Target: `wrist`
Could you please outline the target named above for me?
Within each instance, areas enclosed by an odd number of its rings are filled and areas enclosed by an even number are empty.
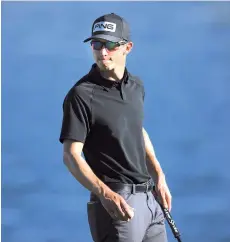
[[[94,193],[100,198],[103,198],[101,197],[105,198],[107,195],[108,194],[111,192],[111,189],[103,183],[101,182],[99,182],[98,186],[96,188]]]

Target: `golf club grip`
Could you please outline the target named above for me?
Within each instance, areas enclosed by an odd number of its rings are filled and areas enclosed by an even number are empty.
[[[179,242],[181,242],[180,238],[180,234],[178,229],[177,228],[174,220],[173,220],[171,215],[167,208],[165,208],[160,204],[161,207],[163,211],[167,221],[173,233],[175,238],[177,238]]]
[[[181,242],[180,234],[178,229],[177,228],[174,220],[173,220],[171,215],[168,209],[163,207],[163,206],[159,201],[158,199],[158,202],[161,207],[165,217],[174,235],[174,237],[179,241],[177,242]],[[155,185],[154,187],[153,185],[153,190],[155,194],[156,194]],[[156,199],[157,199],[157,195],[156,195]]]

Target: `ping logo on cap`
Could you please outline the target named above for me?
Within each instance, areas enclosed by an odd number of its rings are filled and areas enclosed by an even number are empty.
[[[93,32],[101,31],[105,31],[114,32],[116,31],[116,24],[111,22],[98,22],[94,24],[93,28]]]

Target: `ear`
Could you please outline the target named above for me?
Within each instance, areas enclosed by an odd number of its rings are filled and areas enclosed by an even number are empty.
[[[125,53],[126,55],[130,53],[132,49],[134,44],[132,43],[134,42],[129,42],[126,44]]]

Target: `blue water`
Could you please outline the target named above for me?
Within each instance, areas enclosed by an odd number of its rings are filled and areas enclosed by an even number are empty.
[[[93,59],[89,46],[81,42],[90,35],[91,25],[95,18],[105,13],[114,12],[123,16],[130,22],[135,46],[128,59],[128,68],[133,74],[138,75],[143,79],[146,88],[145,111],[145,126],[153,142],[158,158],[162,165],[173,196],[173,205],[172,214],[185,242],[230,242],[230,178],[229,174],[230,116],[230,2],[90,2],[2,2],[2,242],[92,242],[87,221],[86,206],[89,194],[82,186],[77,183],[64,166],[62,160],[62,146],[58,141],[62,117],[62,104],[65,94],[74,83],[90,69]],[[169,241],[175,241],[168,227]]]

